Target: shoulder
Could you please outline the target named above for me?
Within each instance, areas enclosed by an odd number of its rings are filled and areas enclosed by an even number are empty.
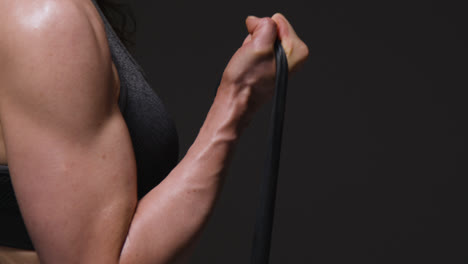
[[[0,0],[0,10],[7,10],[8,15],[1,18],[5,23],[0,26],[1,41],[0,46],[0,91],[2,95],[0,99],[1,114],[5,115],[4,111],[28,111],[37,115],[42,114],[41,118],[51,118],[50,113],[54,111],[54,118],[59,122],[64,119],[74,122],[94,121],[108,112],[109,107],[114,107],[115,81],[113,77],[112,62],[103,24],[91,1],[71,0],[38,0],[34,1],[24,0]],[[72,113],[76,113],[76,109],[82,109],[79,121],[69,118]]]
[[[81,58],[87,55],[94,55],[94,59],[108,59],[101,56],[110,54],[103,54],[108,52],[107,48],[104,28],[101,22],[98,18],[99,16],[91,1],[71,0],[39,0],[35,1],[23,0],[7,1],[9,0],[0,0],[0,9],[3,13],[0,19],[0,33],[2,37],[0,41],[0,48],[8,61],[14,60],[18,58],[25,57],[29,60],[32,55],[36,58],[41,60],[51,52],[58,54],[64,55],[68,53],[63,59]],[[17,56],[19,53],[21,57]]]
[[[20,37],[27,34],[31,37],[45,34],[49,37],[62,34],[72,30],[82,29],[87,28],[89,19],[87,6],[85,1],[69,0],[39,0],[35,1],[21,0],[10,1],[2,0],[0,3],[0,8],[5,11],[0,21],[2,30],[13,33],[12,37]]]

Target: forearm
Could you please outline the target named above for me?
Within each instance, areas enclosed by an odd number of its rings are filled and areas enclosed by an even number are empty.
[[[210,214],[220,190],[237,141],[242,130],[249,118],[246,114],[248,95],[218,94],[196,139],[181,161],[161,183],[140,200],[130,227],[126,242],[123,247],[120,262],[124,264],[143,263],[173,263],[188,252]]]

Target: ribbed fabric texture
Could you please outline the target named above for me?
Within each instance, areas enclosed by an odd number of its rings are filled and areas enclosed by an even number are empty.
[[[125,47],[116,34],[96,2],[92,0],[103,21],[113,61],[118,71],[121,86],[118,104],[129,130],[132,142],[137,165],[138,197],[141,198],[164,179],[177,164],[179,159],[179,146],[177,130],[172,118],[166,110],[162,102],[155,92],[148,83],[144,72]],[[0,246],[6,246],[27,249],[34,249],[21,216],[11,183],[8,166],[0,165]]]

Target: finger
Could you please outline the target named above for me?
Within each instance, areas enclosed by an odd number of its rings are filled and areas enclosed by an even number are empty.
[[[293,48],[294,41],[296,41],[299,39],[297,35],[289,22],[281,13],[277,13],[272,16],[272,19],[277,23],[278,29],[278,38],[279,38],[287,56],[289,58],[291,55]]]
[[[246,23],[247,29],[250,34],[252,34],[257,26],[259,21],[261,19],[255,16],[248,16],[246,19]]]
[[[278,28],[278,37],[280,40],[285,52],[288,59],[289,67],[289,71],[293,72],[297,71],[304,63],[309,55],[309,51],[307,45],[299,38],[294,29],[287,19],[281,13],[277,13],[272,16],[272,20],[276,21]]]
[[[277,37],[278,31],[276,22],[271,19],[267,17],[263,18],[259,18],[254,16],[249,16],[246,20],[246,25],[249,32],[252,35],[250,40],[247,42],[254,42],[255,45],[258,51],[266,51],[273,47],[273,45]]]
[[[280,13],[275,13],[272,17],[273,20],[277,23],[278,27],[279,36],[280,40],[291,38],[295,39],[299,39],[294,29],[287,19],[286,20],[285,16]]]

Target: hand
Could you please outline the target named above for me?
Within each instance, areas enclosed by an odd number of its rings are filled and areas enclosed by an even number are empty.
[[[309,54],[308,46],[299,38],[290,24],[283,15],[277,13],[271,18],[261,18],[250,16],[246,19],[246,24],[249,34],[246,38],[241,46],[232,57],[224,71],[220,87],[224,92],[242,100],[247,100],[248,107],[247,111],[250,115],[273,96],[274,90],[276,71],[276,66],[274,48],[275,39],[279,38],[287,56],[290,73],[296,72],[303,64],[306,60]]]
[[[278,36],[285,51],[289,65],[289,69],[290,75],[295,72],[299,70],[305,62],[309,55],[309,50],[307,46],[297,35],[295,31],[287,19],[280,13],[277,13],[271,17],[276,23],[278,27]]]

